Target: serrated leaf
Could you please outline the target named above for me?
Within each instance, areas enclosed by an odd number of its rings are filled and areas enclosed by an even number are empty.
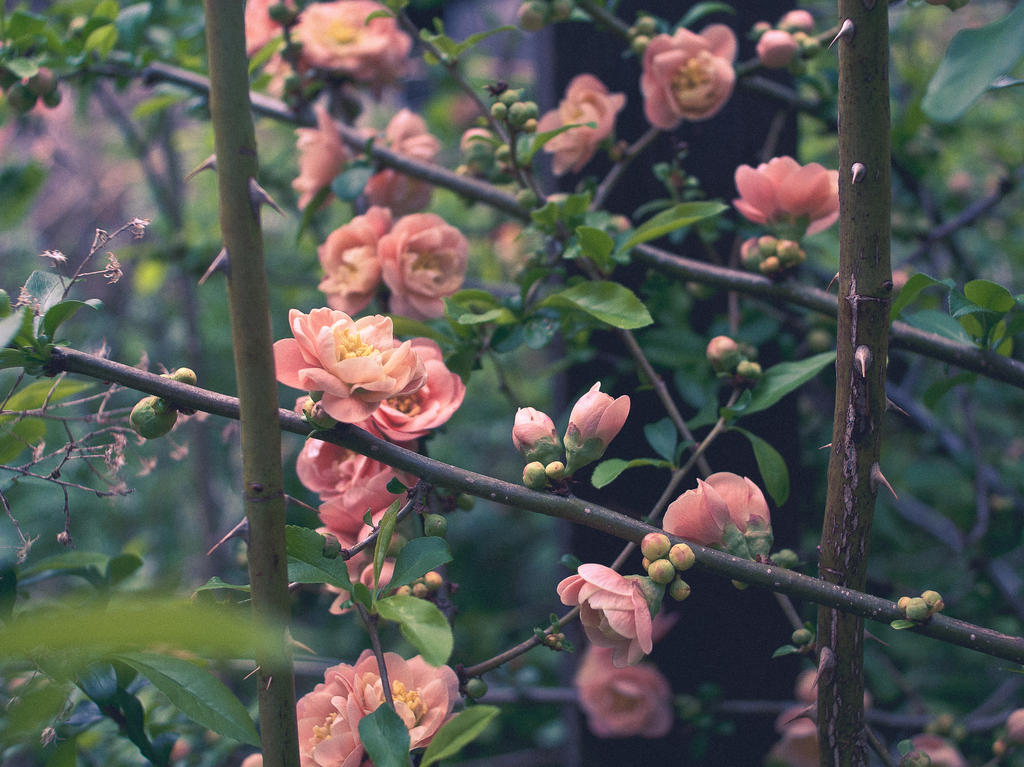
[[[890,307],[890,319],[896,319],[903,310],[907,306],[925,289],[934,285],[943,285],[948,291],[956,286],[954,281],[949,278],[938,280],[924,273],[916,273],[909,277]]]
[[[596,227],[580,226],[575,229],[577,239],[583,254],[592,260],[601,268],[607,268],[611,263],[610,257],[615,245],[614,239],[605,231]]]
[[[452,556],[447,542],[440,537],[431,536],[412,539],[402,548],[395,562],[393,573],[388,588],[396,588],[409,583],[428,572],[452,560]]]
[[[444,665],[450,656],[453,646],[453,638],[450,626],[444,616],[434,603],[409,595],[394,595],[376,601],[376,610],[381,617],[399,624],[402,634],[417,650],[430,665],[437,666]]]
[[[46,311],[42,323],[42,332],[52,338],[59,325],[69,319],[81,308],[85,307],[97,309],[103,305],[99,299],[78,300],[70,299],[59,302]]]
[[[374,573],[374,587],[378,587],[384,561],[391,544],[398,513],[401,507],[401,500],[396,500],[390,505],[381,518],[377,532],[377,537],[375,542],[373,559]]]
[[[651,458],[638,458],[627,461],[622,459],[612,458],[600,462],[595,468],[591,476],[591,483],[596,489],[600,489],[614,481],[619,475],[627,469],[644,466],[652,466],[671,469],[673,465],[670,461]]]
[[[1016,302],[1010,291],[1000,284],[985,279],[976,279],[968,282],[964,285],[964,294],[966,298],[984,309],[995,312],[1004,313],[1010,311],[1016,306]]]
[[[454,756],[463,748],[479,736],[500,711],[497,706],[475,705],[466,709],[445,723],[435,735],[423,756],[420,767],[426,767]]]
[[[581,283],[549,296],[542,301],[540,306],[567,307],[578,309],[603,322],[622,329],[635,329],[652,324],[653,320],[643,302],[629,289],[619,283],[603,281],[589,281]]]
[[[253,722],[246,708],[228,688],[208,671],[184,659],[147,652],[116,653],[113,658],[125,663],[144,676],[184,714],[194,722],[219,734],[250,745],[258,746],[260,742]]]
[[[636,246],[645,242],[656,239],[678,229],[719,214],[728,209],[726,205],[716,202],[686,202],[675,205],[671,208],[657,214],[637,228],[633,232],[617,250],[621,252],[627,252]]]
[[[789,493],[789,478],[788,469],[784,460],[775,448],[758,436],[744,429],[735,426],[730,429],[745,436],[751,444],[766,489],[777,505],[781,506],[787,500]]]
[[[785,396],[815,377],[827,366],[834,363],[836,355],[834,351],[823,352],[803,360],[779,363],[766,370],[752,391],[750,402],[742,412],[744,416],[764,410],[772,406]]]
[[[370,759],[375,767],[409,767],[410,734],[402,719],[388,705],[383,704],[370,714],[361,718],[358,725],[359,737]]]
[[[678,433],[676,428],[669,417],[665,417],[656,422],[645,425],[643,431],[648,442],[658,455],[668,461],[672,461],[675,456]]]
[[[327,583],[351,592],[352,586],[345,561],[341,557],[329,558],[324,556],[324,537],[315,531],[300,526],[288,525],[286,529],[286,545],[289,559],[302,564],[304,568],[289,569],[289,579],[294,582],[311,583]]]

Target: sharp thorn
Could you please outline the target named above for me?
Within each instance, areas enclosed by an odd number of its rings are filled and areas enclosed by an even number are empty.
[[[211,275],[217,272],[221,272],[228,273],[229,269],[229,258],[226,249],[222,249],[203,275],[198,282],[199,285],[203,285]]]
[[[831,442],[823,445],[818,448],[819,450],[823,450],[831,447],[833,443]]]
[[[877,487],[880,484],[887,488],[894,498],[898,498],[898,496],[888,481],[884,476],[880,468],[879,464],[876,462],[872,464],[870,474],[870,484],[873,492],[877,492]]]
[[[860,344],[855,351],[854,359],[858,366],[858,371],[862,378],[867,378],[867,370],[872,362],[872,353],[869,347]]]
[[[261,186],[257,183],[255,179],[249,178],[249,192],[250,200],[254,213],[258,214],[260,204],[266,204],[280,214],[284,216],[284,212],[280,207]]]
[[[248,520],[244,516],[241,521],[235,525],[232,529],[211,547],[207,552],[207,556],[211,555],[214,551],[233,537],[242,537],[247,539],[248,533]]]
[[[216,154],[212,154],[185,176],[185,182],[190,180],[199,173],[205,170],[216,170]]]
[[[866,168],[862,163],[856,162],[851,167],[851,183],[856,184],[863,180],[866,173]]]
[[[909,413],[899,406],[897,404],[887,397],[886,398],[886,410],[894,410],[899,413],[907,417],[910,417]]]
[[[258,672],[259,672],[261,667],[258,664],[253,670],[243,677],[243,680],[246,680]]]
[[[819,661],[814,680],[814,687],[824,678],[833,672],[836,664],[835,655],[829,646],[820,647],[819,657]]]
[[[841,273],[837,272],[830,281],[827,286],[825,290],[826,293],[831,289],[832,285],[838,281]]]
[[[852,38],[854,34],[854,25],[851,19],[847,18],[843,22],[838,33],[829,44],[827,47],[830,48],[841,38]]]

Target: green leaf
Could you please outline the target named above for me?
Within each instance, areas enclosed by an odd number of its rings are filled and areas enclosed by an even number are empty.
[[[663,458],[669,461],[673,460],[675,456],[678,433],[676,427],[668,416],[658,421],[644,426],[644,434],[651,447]]]
[[[914,627],[917,625],[915,622],[905,619],[896,619],[891,622],[890,625],[893,629],[898,630],[903,630]]]
[[[95,52],[101,59],[105,59],[110,53],[116,44],[118,37],[118,31],[115,24],[109,23],[101,26],[93,30],[86,39],[83,49],[85,53]]]
[[[59,325],[74,315],[79,309],[86,307],[97,309],[103,305],[99,299],[90,299],[83,301],[71,299],[59,302],[46,311],[42,324],[42,331],[52,339]]]
[[[906,323],[920,330],[967,345],[973,345],[974,341],[965,331],[961,325],[946,312],[925,309],[904,317]]]
[[[702,201],[681,203],[657,214],[637,228],[633,232],[618,248],[618,252],[627,252],[637,245],[663,236],[675,230],[721,213],[728,209],[723,203]]]
[[[409,583],[424,574],[452,560],[452,556],[446,541],[440,537],[430,536],[412,539],[402,548],[396,560],[389,588],[396,588]]]
[[[31,325],[31,312],[28,306],[24,306],[0,320],[0,347],[6,347],[16,339],[22,332],[25,327],[27,317],[29,328]]]
[[[540,306],[568,307],[578,309],[603,322],[622,329],[635,329],[652,324],[653,320],[645,305],[633,292],[624,286],[614,282],[601,281],[593,282],[589,281],[581,283],[549,296],[541,302]]]
[[[25,285],[25,291],[31,298],[31,303],[38,306],[38,312],[41,316],[62,299],[65,288],[64,283],[58,275],[52,272],[37,270],[31,273]]]
[[[204,584],[194,589],[193,594],[209,590],[218,590],[220,589],[240,591],[246,593],[251,592],[251,587],[247,584],[234,584],[228,583],[222,580],[217,576],[213,576]]]
[[[330,188],[337,198],[346,202],[353,202],[362,194],[368,180],[375,172],[373,167],[367,164],[351,164],[331,182]]]
[[[445,723],[435,735],[423,756],[420,767],[427,767],[443,760],[454,756],[463,748],[479,736],[500,711],[498,707],[486,705],[475,705],[466,709]]]
[[[84,568],[95,567],[98,573],[105,570],[110,560],[109,556],[98,552],[78,551],[69,551],[47,557],[25,567],[19,568],[19,575],[23,579],[48,571],[59,571],[79,570]]]
[[[982,279],[977,279],[967,282],[964,286],[964,294],[967,299],[986,310],[1003,313],[1010,311],[1016,306],[1016,301],[1011,293],[1004,287],[997,283]]]
[[[369,757],[375,767],[409,767],[410,735],[402,719],[387,704],[382,704],[372,713],[361,718],[358,725],[359,737]]]
[[[638,458],[627,461],[619,458],[612,458],[600,462],[595,468],[591,477],[591,483],[596,489],[600,489],[614,481],[622,472],[630,468],[645,466],[653,466],[670,469],[674,467],[671,461],[649,458]]]
[[[744,416],[764,410],[772,406],[785,396],[815,377],[827,366],[834,363],[836,356],[835,351],[828,351],[797,361],[779,363],[766,370],[752,391],[751,401],[742,412]]]
[[[776,649],[772,654],[771,658],[773,659],[801,652],[799,648],[790,644],[786,644]]]
[[[46,435],[46,423],[41,418],[25,418],[12,425],[0,427],[0,463],[6,464],[11,462],[25,450],[40,443]]]
[[[574,123],[564,124],[557,128],[539,133],[535,133],[529,147],[520,159],[522,165],[528,165],[532,160],[536,153],[542,149],[545,144],[555,137],[569,130],[579,127],[597,128],[597,124],[592,121],[582,123]]]
[[[948,290],[955,287],[954,281],[949,278],[938,280],[924,273],[914,273],[900,290],[890,309],[890,319],[896,319],[905,307],[909,305],[923,290],[933,285],[943,285]]]
[[[16,569],[10,564],[0,565],[0,621],[6,622],[11,616],[17,597],[17,593],[18,575]]]
[[[580,226],[576,228],[576,236],[583,254],[592,260],[602,269],[607,268],[611,263],[610,257],[615,245],[614,239],[605,230],[587,226]]]
[[[4,201],[4,205],[0,207],[0,230],[14,229],[26,219],[30,209],[48,176],[47,170],[39,163],[31,161],[23,165],[18,165],[11,162],[13,158],[9,156],[5,158],[6,166],[0,169],[0,196]]]
[[[106,567],[106,577],[107,581],[110,585],[114,585],[128,578],[142,566],[143,562],[142,558],[133,553],[123,553],[110,559]]]
[[[397,515],[402,505],[400,500],[395,500],[388,508],[382,517],[378,527],[373,556],[374,574],[374,587],[379,588],[379,581],[383,566],[390,545],[397,519]]]
[[[90,389],[94,385],[90,382],[70,379],[64,379],[57,383],[51,380],[42,380],[36,381],[24,387],[10,397],[5,406],[7,411],[25,411],[37,409],[47,403],[51,405]],[[0,423],[13,419],[14,415],[0,416]]]
[[[766,489],[777,505],[781,506],[787,500],[789,493],[789,475],[785,461],[775,448],[758,436],[744,429],[735,426],[730,429],[744,435],[750,442]]]
[[[309,583],[327,583],[349,591],[352,589],[345,560],[339,557],[329,558],[324,556],[325,537],[314,531],[300,526],[288,525],[286,529],[286,543],[289,560],[300,563],[306,567],[289,569],[289,579],[294,582]]]
[[[983,27],[961,30],[954,36],[940,65],[929,83],[921,106],[926,115],[934,121],[946,123],[955,121],[965,113],[969,107],[1001,77],[1011,71],[1024,53],[1024,4],[1019,4],[1007,16]]]
[[[411,643],[430,665],[437,666],[444,665],[450,656],[453,646],[453,638],[450,626],[444,616],[434,603],[409,595],[395,595],[377,600],[376,607],[378,614],[385,619],[397,622],[400,626],[403,636]]]
[[[147,652],[117,653],[114,658],[125,663],[147,678],[151,684],[163,693],[179,710],[196,723],[219,734],[250,745],[260,746],[259,736],[246,708],[227,687],[208,671],[184,659]]]

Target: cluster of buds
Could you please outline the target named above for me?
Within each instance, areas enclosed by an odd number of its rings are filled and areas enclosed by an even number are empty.
[[[770,235],[764,235],[759,237],[747,239],[741,246],[740,253],[742,263],[747,270],[759,272],[768,276],[782,276],[796,268],[806,260],[806,254],[796,240],[780,239]]]
[[[905,615],[906,619],[917,622],[924,622],[934,614],[941,611],[945,606],[941,596],[936,590],[926,590],[918,597],[902,596],[896,603],[899,610]]]
[[[36,106],[37,101],[41,100],[46,107],[52,108],[57,106],[61,100],[61,94],[58,87],[58,79],[51,69],[41,66],[36,73],[27,77],[18,78],[8,69],[0,67],[0,85],[6,93],[6,102],[17,114],[25,114]]]
[[[655,18],[646,14],[639,14],[633,26],[630,27],[628,32],[632,51],[638,56],[642,57],[646,48],[652,37],[659,32],[658,24]]]
[[[439,590],[444,585],[444,580],[442,575],[436,571],[430,571],[418,578],[410,584],[404,585],[395,590],[395,594],[400,595],[409,595],[423,599],[428,598]]]
[[[689,569],[696,563],[696,557],[691,547],[684,543],[673,544],[664,533],[649,533],[641,541],[642,565],[647,572],[650,579],[660,585],[668,587],[667,592],[675,601],[682,601],[689,597],[691,590],[689,585],[678,574]]]
[[[550,23],[569,20],[574,6],[573,0],[530,0],[520,6],[517,16],[519,26],[525,31],[532,32],[538,31]]]
[[[491,107],[491,115],[495,120],[506,124],[512,133],[524,132],[531,133],[536,131],[539,109],[536,102],[522,99],[524,89],[514,89],[500,84],[490,89],[495,93],[495,100]]]
[[[734,384],[738,386],[750,386],[757,382],[762,374],[761,366],[752,357],[756,357],[756,350],[746,345],[741,346],[730,337],[722,335],[712,338],[706,349],[706,356],[714,371],[721,376],[731,378]]]
[[[774,26],[765,21],[759,22],[752,28],[751,36],[757,43],[757,53],[762,66],[773,69],[788,68],[796,74],[801,69],[803,59],[811,57],[822,49],[818,39],[813,36],[814,20],[809,12],[800,9],[788,12]]]
[[[489,180],[495,180],[497,171],[496,150],[502,144],[489,129],[479,127],[467,129],[461,138],[460,145],[463,162],[455,170],[460,175],[466,175]]]
[[[541,644],[555,651],[562,651],[566,649],[566,641],[565,634],[560,631],[550,631],[546,632],[538,630],[537,636]]]
[[[177,421],[178,413],[191,414],[195,411],[177,406],[166,399],[155,396],[146,396],[133,407],[129,417],[129,421],[134,430],[144,439],[152,439],[164,436],[171,431]],[[188,368],[179,368],[173,372],[162,376],[195,387],[197,380],[195,372]]]

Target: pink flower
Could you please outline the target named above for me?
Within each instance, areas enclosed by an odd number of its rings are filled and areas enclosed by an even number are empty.
[[[1024,708],[1018,708],[1011,712],[1006,721],[1006,740],[1013,745],[1024,745]]]
[[[409,36],[398,28],[397,20],[392,15],[378,16],[368,22],[366,18],[378,11],[386,10],[382,4],[369,0],[337,0],[333,2],[311,3],[302,11],[292,32],[294,40],[302,45],[302,63],[307,66],[344,74],[359,82],[369,84],[377,89],[396,80],[404,73],[412,42]]]
[[[306,314],[293,309],[289,313],[289,322],[294,338],[279,340],[273,345],[278,380],[285,385],[303,390],[324,392],[319,403],[327,414],[339,421],[353,423],[364,420],[386,399],[416,391],[425,381],[425,368],[409,341],[401,343],[394,339],[391,318],[375,315],[354,320],[343,312],[322,307]]]
[[[730,519],[742,534],[751,529],[763,530],[771,526],[769,508],[762,492],[750,479],[730,472],[718,472],[709,476],[706,481],[718,494],[727,506]]]
[[[359,767],[365,753],[358,732],[359,720],[377,709],[385,701],[377,662],[371,650],[364,650],[354,665],[340,664],[326,670],[323,682],[298,701],[297,706],[301,763],[303,767]],[[458,697],[458,680],[454,671],[446,666],[432,668],[418,655],[406,661],[395,653],[387,652],[384,656],[397,713],[410,732],[410,749],[426,747],[449,716]]]
[[[779,20],[777,27],[784,30],[791,31],[799,30],[806,32],[810,32],[814,29],[815,23],[813,16],[807,11],[802,9],[796,9],[788,12]]]
[[[351,159],[351,155],[343,143],[331,117],[323,104],[317,104],[314,109],[317,119],[317,128],[300,128],[296,130],[299,156],[299,175],[291,184],[299,194],[298,207],[305,208],[320,190],[328,186]]]
[[[786,709],[776,720],[775,726],[782,738],[773,745],[766,759],[766,764],[772,767],[819,767],[820,757],[816,723],[806,716],[807,707],[802,705]]]
[[[391,208],[392,212],[397,216],[422,210],[429,204],[433,187],[428,183],[402,174],[395,170],[388,168],[375,173],[366,183],[363,193],[372,204]],[[407,109],[401,109],[390,121],[384,133],[385,143],[395,152],[426,163],[433,162],[440,149],[440,141],[428,132],[423,118]]]
[[[448,421],[463,402],[465,395],[465,387],[459,375],[451,372],[445,365],[440,347],[433,341],[427,338],[416,338],[411,341],[413,349],[424,363],[426,374],[425,384],[413,393],[386,399],[371,416],[364,428],[394,442],[409,442],[424,436]]]
[[[789,32],[778,29],[767,30],[759,39],[756,48],[757,54],[761,64],[767,68],[783,68],[788,66],[799,49],[798,43]]]
[[[544,145],[544,151],[554,154],[552,171],[558,176],[568,171],[579,172],[594,155],[600,143],[612,134],[616,114],[625,106],[626,96],[620,93],[609,93],[607,87],[592,74],[580,74],[569,83],[565,96],[556,110],[549,111],[539,119],[537,132],[547,132],[569,124],[595,122],[596,128],[582,126],[570,129],[554,137]]]
[[[930,734],[918,734],[911,739],[915,749],[928,755],[931,760],[932,767],[967,767],[968,763],[958,749],[948,741],[936,735]]]
[[[747,165],[740,165],[735,172],[735,181],[740,197],[733,200],[735,208],[753,223],[772,225],[781,224],[798,227],[800,231],[811,235],[830,227],[839,216],[838,171],[826,169],[817,162],[802,166],[790,156],[775,157],[755,169]]]
[[[552,420],[548,415],[533,408],[518,408],[515,418],[512,434],[513,444],[528,462],[537,461],[545,464],[562,459],[562,447]]]
[[[381,267],[377,252],[378,240],[390,229],[392,221],[390,210],[374,205],[363,215],[354,217],[346,224],[333,231],[318,249],[318,255],[325,274],[318,288],[325,293],[330,307],[351,315],[363,310],[374,296],[381,281]]]
[[[443,297],[450,296],[461,287],[466,269],[469,243],[459,230],[448,224],[437,214],[423,213],[404,216],[378,243],[378,253],[381,261],[383,279],[391,291],[390,308],[393,313],[416,319],[425,319],[442,316],[444,310]]]
[[[276,4],[280,0],[247,0],[244,13],[244,21],[247,55],[251,56],[265,46],[275,37],[281,34],[282,28],[280,24],[271,18],[269,11],[270,6]]]
[[[611,440],[618,434],[628,415],[630,407],[630,398],[624,395],[615,399],[601,392],[599,381],[574,405],[570,414],[568,426],[564,438],[567,458],[566,473],[570,475],[579,468],[601,457]]]
[[[597,736],[607,738],[637,736],[652,738],[664,737],[671,729],[674,718],[670,684],[654,665],[643,663],[634,666],[616,667],[612,660],[612,650],[604,647],[589,646],[573,680],[578,692],[580,705],[586,714],[589,729]]]
[[[664,516],[662,526],[665,531],[702,545],[715,545],[721,543],[726,524],[730,522],[729,508],[725,501],[713,487],[703,480],[697,479],[697,488],[686,491],[669,505]]]
[[[611,648],[613,665],[620,667],[636,664],[644,655],[650,653],[653,645],[651,611],[638,578],[626,578],[607,566],[589,563],[580,566],[575,574],[561,581],[556,590],[564,605],[581,605],[580,618],[587,636],[596,646]]]
[[[254,753],[247,756],[241,763],[240,767],[263,767],[263,757],[261,753]]]
[[[707,26],[699,35],[681,27],[672,36],[661,34],[654,37],[644,51],[641,85],[645,114],[652,125],[663,130],[670,130],[678,126],[684,119],[695,121],[707,119],[716,114],[730,97],[735,83],[735,73],[732,64],[737,52],[737,40],[732,30],[720,23]]]

